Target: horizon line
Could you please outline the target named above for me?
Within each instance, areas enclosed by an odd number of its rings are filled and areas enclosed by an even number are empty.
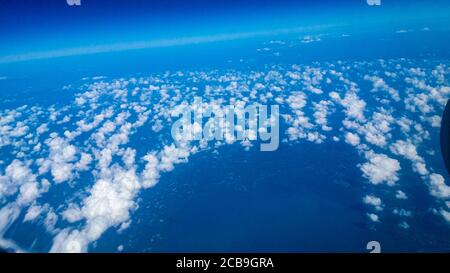
[[[191,36],[175,38],[141,41],[85,46],[62,49],[58,49],[32,52],[28,53],[0,56],[0,64],[15,63],[36,60],[57,58],[74,56],[89,55],[104,53],[120,52],[124,51],[133,50],[171,47],[178,46],[199,44],[247,39],[269,36],[292,34],[305,32],[323,30],[332,27],[341,26],[344,24],[328,24],[324,25],[319,25],[300,27],[278,29],[262,31],[249,32],[229,33],[198,36]]]

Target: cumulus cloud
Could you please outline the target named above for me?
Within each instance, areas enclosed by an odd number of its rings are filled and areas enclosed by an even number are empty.
[[[358,135],[350,132],[347,132],[345,136],[345,141],[351,145],[354,146],[356,146],[360,144],[360,139]]]
[[[308,36],[304,36],[301,40],[301,43],[305,43],[306,44],[314,42],[318,42],[321,41],[320,35],[314,35],[316,36],[310,35],[306,35]]]
[[[6,167],[4,175],[0,175],[0,198],[8,196],[15,194],[19,190],[20,193],[19,198],[19,203],[29,203],[33,201],[39,196],[39,192],[37,187],[36,177],[31,170],[24,162],[15,159]]]
[[[446,185],[444,177],[441,175],[436,173],[432,173],[429,177],[429,188],[431,195],[441,199],[446,199],[450,198],[450,186]]]
[[[404,200],[407,199],[407,195],[402,191],[401,190],[397,190],[396,193],[395,197],[398,199]]]
[[[110,227],[119,225],[129,219],[130,210],[136,207],[134,200],[134,196],[140,188],[140,184],[136,175],[134,169],[126,170],[118,166],[113,166],[109,172],[101,175],[89,192],[91,194],[83,200],[83,206],[80,210],[75,207],[72,207],[65,211],[64,216],[68,221],[76,221],[80,219],[80,214],[86,219],[86,223],[82,230],[63,230],[55,237],[51,251],[54,252],[86,252],[89,243],[96,240]]]
[[[48,205],[40,206],[42,205],[35,204],[31,206],[30,206],[27,211],[24,217],[24,222],[30,221],[34,221],[40,215],[48,210]]]
[[[402,221],[399,225],[400,228],[405,229],[409,229],[410,227],[410,226],[406,221]]]
[[[0,211],[0,237],[3,237],[4,233],[8,230],[9,226],[17,219],[20,213],[20,207],[16,205],[18,204],[13,203],[9,203],[1,208]]]
[[[48,232],[52,233],[56,231],[55,226],[57,222],[59,217],[58,216],[53,210],[54,209],[50,209],[47,213],[47,214],[44,220],[44,226]]]
[[[93,159],[91,155],[86,153],[81,153],[81,155],[80,159],[75,165],[75,169],[79,171],[85,171],[89,169],[89,165],[92,161]]]
[[[363,78],[372,82],[373,86],[373,87],[372,91],[376,91],[375,92],[379,91],[383,91],[389,93],[393,100],[396,101],[400,101],[400,97],[398,91],[391,87],[387,85],[387,84],[382,78],[375,76],[371,76],[367,75]]]
[[[33,182],[28,182],[21,185],[19,191],[19,195],[18,200],[17,202],[25,204],[29,204],[30,203],[40,196],[40,192],[38,188],[38,183],[35,181],[31,181]]]
[[[412,214],[412,212],[408,210],[402,209],[395,209],[394,208],[393,213],[402,217],[410,217]]]
[[[379,222],[379,216],[376,214],[372,213],[368,213],[367,215],[369,219],[373,222]]]
[[[450,223],[450,212],[446,210],[442,209],[439,212],[446,222]]]
[[[361,122],[365,120],[364,112],[366,107],[366,102],[361,99],[357,96],[356,92],[352,91],[350,91],[345,94],[345,96],[343,100],[337,92],[330,92],[329,95],[334,101],[345,107],[345,112],[348,118],[354,119]]]
[[[68,208],[62,212],[62,218],[71,223],[79,221],[83,219],[83,215],[81,210],[78,206],[78,205],[72,203],[70,204],[69,204]]]
[[[158,166],[161,171],[169,171],[173,170],[175,164],[179,163],[186,162],[189,155],[189,150],[185,148],[176,147],[174,144],[165,146],[164,147],[159,156],[160,156],[160,162]]]
[[[332,103],[330,101],[322,100],[318,103],[313,103],[313,104],[315,111],[314,115],[316,123],[320,126],[323,131],[331,131],[332,129],[331,127],[327,125],[327,116],[329,113],[329,107]]]
[[[366,195],[363,199],[364,204],[366,204],[372,206],[378,211],[379,211],[383,210],[383,206],[382,202],[380,198],[372,195]]]
[[[390,149],[393,154],[400,155],[409,160],[412,162],[413,171],[423,176],[427,175],[429,172],[427,169],[424,159],[420,156],[418,155],[416,146],[412,144],[412,143],[408,141],[399,140],[392,144],[391,143]]]
[[[69,229],[65,229],[61,231],[54,237],[52,246],[50,250],[51,253],[78,253],[87,251],[88,242],[87,237],[84,233],[77,230],[70,231]]]
[[[369,122],[368,122],[363,126],[359,127],[359,133],[365,135],[365,139],[368,143],[383,147],[387,145],[388,139],[390,136],[389,132],[391,131],[391,125],[395,119],[390,115],[386,111],[382,110],[383,111],[373,113],[371,118]]]
[[[390,158],[383,154],[378,154],[371,152],[367,152],[366,157],[368,161],[360,166],[360,168],[363,173],[364,177],[368,178],[371,183],[376,185],[377,184],[386,183],[391,186],[399,179],[398,174],[401,168],[398,160]]]
[[[38,127],[36,129],[36,133],[41,134],[42,134],[48,131],[49,130],[48,127],[48,123],[44,123],[42,124]]]
[[[158,166],[159,162],[158,157],[151,153],[146,155],[143,159],[147,162],[143,171],[141,175],[142,187],[147,188],[154,186],[158,181],[160,175],[159,172],[159,168]]]
[[[68,141],[52,133],[49,138],[45,142],[49,149],[49,157],[46,159],[39,162],[40,165],[39,172],[41,175],[46,173],[50,171],[53,177],[54,182],[59,183],[69,181],[73,178],[75,165],[73,163],[76,159],[77,150],[75,146],[68,143]]]
[[[416,148],[411,142],[404,141],[402,140],[398,140],[390,146],[390,150],[395,154],[404,156],[407,159],[413,161],[423,161],[423,159],[422,158],[418,156]]]

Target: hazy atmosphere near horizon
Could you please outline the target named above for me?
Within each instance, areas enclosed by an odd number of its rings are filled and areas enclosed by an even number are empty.
[[[369,252],[373,242],[384,252],[450,252],[450,177],[441,154],[440,131],[443,112],[450,95],[450,1],[400,0],[241,0],[94,1],[90,0],[0,1],[0,250],[10,252],[147,252],[153,253],[238,252]]]

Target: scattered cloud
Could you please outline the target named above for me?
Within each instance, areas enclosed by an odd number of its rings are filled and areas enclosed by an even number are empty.
[[[371,183],[374,184],[386,183],[392,187],[398,179],[399,181],[398,172],[401,168],[398,160],[390,158],[386,155],[382,154],[377,154],[373,152],[369,152],[365,154],[368,162],[361,165],[360,168],[363,173],[364,177],[368,178]]]
[[[380,198],[372,195],[366,195],[363,199],[363,203],[374,207],[377,211],[381,211],[383,210],[383,206],[382,202]]]
[[[398,188],[404,185],[400,179],[401,164],[394,156],[411,162],[411,170],[427,184],[430,193],[436,200],[436,214],[448,219],[449,207],[445,202],[450,198],[450,191],[438,169],[429,164],[432,153],[418,153],[438,149],[431,144],[431,135],[437,132],[440,121],[438,111],[449,96],[450,89],[445,87],[448,68],[440,63],[431,69],[412,65],[414,61],[405,59],[373,62],[337,62],[311,65],[268,66],[260,71],[178,71],[159,74],[115,79],[102,77],[89,77],[83,80],[73,101],[67,105],[56,105],[46,108],[30,105],[0,111],[0,149],[8,155],[0,163],[0,201],[4,202],[0,211],[0,245],[13,243],[2,237],[15,221],[21,220],[33,225],[42,225],[53,237],[52,252],[84,252],[110,228],[120,233],[134,223],[133,213],[138,207],[138,197],[140,192],[164,181],[164,173],[173,171],[177,165],[190,161],[191,155],[207,149],[219,154],[218,146],[237,144],[249,151],[256,134],[261,132],[261,128],[236,128],[247,138],[239,143],[228,131],[223,140],[211,142],[205,140],[195,141],[182,136],[174,143],[167,132],[182,106],[194,107],[192,98],[201,93],[205,100],[201,108],[210,106],[221,111],[226,104],[233,104],[240,112],[250,103],[279,104],[286,132],[282,132],[283,143],[290,146],[302,141],[317,143],[345,141],[361,155],[363,162],[358,165],[364,177],[372,184],[364,185],[369,191],[383,183],[396,188],[361,196],[362,202],[367,205],[369,221],[380,222],[381,211],[391,212],[402,220],[397,225],[407,230],[410,224],[403,220],[412,215],[410,210],[389,207],[394,196],[400,204],[413,193],[408,191],[408,196]],[[64,196],[61,204],[41,204],[46,193],[65,186],[76,188],[75,196]],[[361,91],[351,69],[360,69],[359,80],[371,80],[373,92]],[[382,65],[395,74],[381,74],[365,68],[372,68]],[[196,123],[189,127],[190,132],[198,132],[204,129]],[[149,142],[149,147],[135,147],[136,140]],[[392,107],[392,103],[404,104],[402,111]],[[401,75],[405,76],[401,90],[397,85]],[[285,46],[274,42],[265,45]]]

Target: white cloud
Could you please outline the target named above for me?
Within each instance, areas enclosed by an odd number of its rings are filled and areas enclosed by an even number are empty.
[[[17,122],[14,128],[10,133],[10,136],[13,137],[19,137],[23,136],[28,132],[29,128],[29,127],[25,125],[21,122]]]
[[[429,177],[429,186],[430,194],[438,198],[445,199],[446,199],[450,198],[450,186],[446,185],[444,177],[441,175],[436,173],[432,173]]]
[[[384,210],[383,209],[383,205],[381,199],[375,196],[371,195],[366,195],[363,199],[364,204],[366,204],[372,206],[378,211]]]
[[[43,206],[42,206],[35,204],[31,206],[30,206],[27,211],[24,217],[24,222],[36,220],[35,219],[44,212],[47,211],[48,207],[47,205]]]
[[[47,214],[44,220],[44,225],[47,231],[51,233],[55,232],[55,226],[58,220],[58,216],[51,208],[47,213]]]
[[[416,148],[412,143],[406,141],[400,140],[399,140],[390,146],[390,150],[395,154],[404,156],[407,159],[413,161],[420,161],[424,160],[422,158],[418,156]]]
[[[446,222],[450,223],[450,212],[442,209],[442,210],[439,211],[439,212],[443,218],[444,218]]]
[[[384,91],[390,94],[390,95],[394,101],[400,101],[400,97],[398,91],[391,87],[387,85],[387,84],[382,78],[375,76],[370,76],[367,75],[363,78],[372,82],[373,83],[373,87],[372,91]]]
[[[186,162],[189,155],[189,151],[185,148],[181,148],[177,147],[173,144],[169,146],[164,146],[164,147],[160,154],[160,158],[159,169],[162,171],[169,171],[173,170],[175,164],[179,163]]]
[[[7,231],[10,226],[18,217],[20,213],[20,207],[18,206],[14,203],[9,203],[1,208],[0,211],[0,238],[3,237],[4,233]]]
[[[81,155],[80,159],[75,165],[76,170],[81,171],[85,171],[89,169],[89,165],[92,161],[92,156],[89,154],[85,153],[81,153]]]
[[[367,152],[366,155],[368,162],[361,165],[360,168],[363,173],[364,177],[368,178],[372,184],[379,184],[385,182],[392,187],[399,178],[397,173],[401,168],[399,162],[395,159],[390,158],[383,154],[378,154],[371,152]]]
[[[394,208],[393,213],[402,217],[411,217],[412,213],[411,211],[403,209],[395,209]]]
[[[437,115],[433,115],[433,116],[427,119],[432,127],[439,128],[440,128],[441,124],[441,117]]]
[[[47,123],[43,123],[45,124],[41,124],[39,127],[38,126],[36,130],[37,134],[42,134],[48,131],[49,129],[48,130],[48,125]]]
[[[128,221],[130,211],[137,206],[133,200],[140,187],[140,185],[134,169],[125,170],[118,166],[114,166],[106,173],[101,174],[93,187],[89,190],[90,195],[83,200],[83,206],[81,209],[81,213],[84,219],[86,219],[86,223],[82,230],[73,230],[70,232],[67,230],[63,230],[55,237],[51,252],[86,252],[89,243],[96,240],[109,228],[113,226],[117,226],[124,222]],[[70,207],[64,214],[65,219],[72,221],[77,221],[80,217],[77,207]]]
[[[129,148],[127,148],[123,154],[122,159],[124,163],[127,168],[131,168],[133,167],[135,162],[136,150]]]
[[[429,173],[426,166],[424,159],[420,156],[418,155],[416,146],[412,144],[412,143],[408,141],[399,140],[392,144],[391,143],[390,149],[393,154],[400,155],[409,160],[412,162],[413,171],[423,176],[428,174]]]
[[[302,92],[295,92],[294,94],[289,96],[287,100],[287,102],[292,109],[297,110],[303,108],[306,104],[306,95]]]
[[[356,134],[352,134],[354,133],[347,132],[345,136],[345,141],[353,146],[356,146],[360,144],[360,139],[358,135]]]
[[[399,225],[399,227],[405,229],[409,229],[410,227],[410,226],[406,221],[402,221]]]
[[[314,42],[318,42],[321,41],[320,35],[306,35],[308,36],[304,36],[301,40],[301,43],[306,43],[306,44]]]
[[[381,112],[377,112],[373,113],[371,120],[364,125],[363,127],[359,127],[359,133],[365,135],[366,142],[382,147],[386,146],[388,139],[390,136],[389,132],[392,130],[390,126],[394,119],[391,115],[386,112],[387,111],[382,110]]]
[[[21,204],[28,204],[32,202],[37,198],[40,196],[40,192],[38,188],[38,183],[35,181],[30,181],[32,182],[28,182],[21,185],[19,191],[19,196],[17,202]]]
[[[401,190],[397,190],[396,193],[395,197],[398,199],[404,200],[407,199],[407,195],[402,191]]]
[[[413,123],[411,120],[406,117],[403,117],[399,119],[395,122],[401,127],[402,132],[406,133],[410,132],[411,127]]]
[[[5,173],[2,177],[0,174],[0,197],[3,197],[15,194],[20,187],[21,202],[25,203],[32,202],[38,195],[37,191],[36,176],[32,173],[30,169],[26,164],[21,161],[14,159],[6,168]]]
[[[61,231],[54,237],[52,246],[50,250],[51,253],[62,253],[60,252],[69,253],[78,253],[87,251],[88,241],[86,235],[82,232],[75,230],[72,231],[68,229],[65,229]]]
[[[69,204],[68,208],[62,212],[62,218],[71,223],[79,221],[83,218],[82,212],[78,205],[74,204]]]
[[[368,213],[367,215],[370,220],[374,222],[379,222],[379,216],[376,214],[372,213]]]
[[[55,134],[51,134],[49,138],[45,142],[49,149],[49,157],[45,160],[40,163],[39,173],[44,174],[50,170],[51,173],[55,182],[58,183],[69,181],[73,178],[74,173],[73,172],[75,167],[72,163],[76,158],[77,150],[75,146],[69,144],[68,141],[60,137]]]
[[[147,154],[143,159],[147,162],[143,171],[141,175],[142,187],[147,188],[154,186],[158,181],[160,174],[159,176],[159,171],[158,167],[159,161],[157,157],[153,154]]]
[[[425,163],[419,162],[414,162],[413,165],[413,171],[423,176],[429,174],[429,172],[426,167]]]
[[[329,95],[334,101],[340,104],[344,107],[346,107],[345,112],[348,118],[354,119],[361,122],[365,120],[364,112],[366,107],[366,102],[359,98],[355,92],[354,91],[350,91],[345,94],[345,96],[342,100],[337,92],[330,92]]]
[[[327,131],[329,131],[333,129],[327,125],[327,116],[329,112],[329,107],[331,104],[331,102],[323,100],[322,99],[319,103],[315,103],[315,101],[313,104],[315,111],[314,115],[316,123],[316,124],[320,125],[322,130]]]

